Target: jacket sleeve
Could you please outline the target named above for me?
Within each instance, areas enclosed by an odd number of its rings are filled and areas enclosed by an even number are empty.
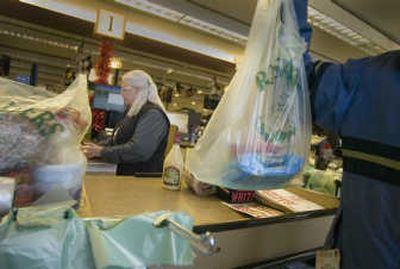
[[[310,94],[313,123],[324,129],[332,132],[338,134],[340,130],[340,125],[350,106],[357,86],[357,78],[360,74],[361,64],[357,61],[350,61],[345,64],[337,64],[318,61],[314,62],[309,52],[312,30],[307,20],[307,10],[308,0],[292,0],[293,2],[300,34],[308,44],[307,49],[304,55],[304,60]]]
[[[350,109],[359,87],[360,78],[363,76],[363,71],[364,67],[367,63],[364,62],[365,58],[360,60],[351,60],[343,64],[325,63],[317,62],[314,66],[309,77],[309,86],[311,97],[311,109],[313,118],[313,122],[322,128],[330,131],[335,134],[340,134],[341,126]]]
[[[168,125],[164,117],[159,110],[151,109],[140,119],[133,135],[127,143],[120,145],[110,146],[104,147],[101,153],[101,157],[105,160],[112,163],[129,163],[142,162],[148,160],[154,153],[164,137],[168,132]]]
[[[307,19],[308,15],[307,8],[308,4],[308,0],[292,0],[293,2],[294,8],[297,24],[299,31],[301,37],[306,41],[307,45],[307,49],[305,53],[304,54],[304,62],[307,73],[308,74],[312,67],[314,63],[313,62],[311,56],[309,52],[311,38],[312,30],[311,26],[309,24]]]

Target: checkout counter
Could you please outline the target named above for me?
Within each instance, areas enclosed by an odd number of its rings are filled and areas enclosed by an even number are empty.
[[[259,265],[270,266],[286,261],[311,257],[323,246],[340,202],[336,198],[298,188],[289,188],[288,190],[321,206],[326,209],[311,212],[287,214],[277,217],[259,219],[251,218],[236,212],[221,203],[217,197],[200,197],[193,194],[187,187],[183,187],[181,191],[170,191],[162,188],[161,178],[149,178],[113,176],[113,165],[108,166],[108,170],[102,165],[102,171],[93,169],[96,165],[91,164],[85,177],[81,207],[79,213],[80,217],[121,217],[162,210],[182,211],[194,218],[194,233],[210,232],[215,236],[220,252],[210,256],[197,256],[194,262],[194,266],[188,268],[248,268]]]

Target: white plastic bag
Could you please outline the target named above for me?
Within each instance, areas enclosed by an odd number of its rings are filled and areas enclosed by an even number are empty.
[[[303,57],[306,45],[299,35],[292,0],[260,0],[257,7],[243,61],[232,80],[197,145],[188,155],[188,169],[198,179],[204,182],[235,189],[257,189],[278,187],[286,183],[301,170],[308,155],[311,130],[310,112]]]
[[[85,172],[86,159],[80,150],[80,143],[91,122],[91,113],[89,105],[86,76],[81,74],[63,93],[57,95],[42,89],[0,78],[0,175],[16,177],[19,184],[17,188],[17,205],[28,205],[45,193],[49,192],[56,188],[65,190],[67,195],[79,200],[82,178]]]

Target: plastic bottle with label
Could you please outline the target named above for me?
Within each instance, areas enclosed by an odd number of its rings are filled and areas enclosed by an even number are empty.
[[[163,178],[163,188],[170,190],[180,190],[184,163],[183,164],[183,159],[179,143],[179,137],[176,137],[174,144],[164,161]]]

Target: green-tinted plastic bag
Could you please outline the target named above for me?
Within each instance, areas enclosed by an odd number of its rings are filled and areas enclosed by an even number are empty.
[[[9,213],[0,224],[0,268],[15,269],[27,268],[32,269],[113,269],[142,268],[155,265],[191,265],[194,257],[189,242],[172,232],[167,228],[157,228],[153,226],[154,220],[161,215],[169,214],[169,218],[190,229],[192,228],[192,221],[190,217],[184,214],[171,213],[164,211],[136,216],[120,220],[100,219],[81,220],[71,208],[74,202],[64,202],[56,204],[50,204],[19,209],[17,214]]]
[[[20,209],[16,217],[11,213],[3,219],[0,225],[0,268],[15,269],[27,268],[32,269],[76,269],[81,268],[90,269],[95,268],[93,262],[85,224],[81,219],[77,217],[74,211],[70,208],[71,204],[67,203],[53,204],[45,206],[38,206]]]
[[[96,268],[101,269],[111,269],[143,268],[147,266],[168,265],[192,265],[194,256],[189,242],[171,231],[167,228],[157,228],[152,225],[156,218],[167,213],[165,210],[160,212],[150,213],[120,220],[97,220],[87,221],[87,225],[93,252]],[[192,229],[192,221],[190,217],[184,214],[170,213],[168,218],[177,222],[184,226],[190,230]]]
[[[315,191],[333,196],[335,196],[337,187],[335,181],[336,181],[335,176],[333,172],[318,170],[311,167],[307,168],[309,169],[306,169],[303,175],[306,179],[306,181],[305,188],[310,189]]]

